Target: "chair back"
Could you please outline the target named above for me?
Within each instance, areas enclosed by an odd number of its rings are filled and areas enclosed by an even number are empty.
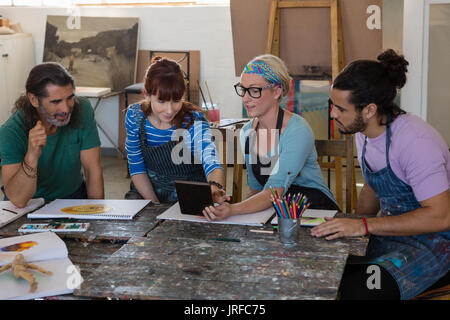
[[[356,203],[356,187],[354,173],[353,150],[353,135],[346,135],[344,140],[315,140],[315,144],[318,156],[318,161],[322,169],[335,169],[335,177],[336,187],[335,196],[339,206],[345,213],[351,213]],[[345,158],[346,170],[345,188],[346,200],[345,211],[343,205],[343,190],[342,163],[341,158]],[[334,160],[330,161],[324,161],[324,157],[334,157]]]
[[[233,169],[233,175],[232,190],[231,194],[232,198],[232,203],[242,202],[242,186],[243,164],[244,160],[239,143],[239,132],[243,125],[244,124],[237,124],[229,128],[216,128],[212,129],[212,133],[215,138],[215,142],[217,150],[222,157],[221,158],[225,176],[225,188],[227,179],[228,165],[232,163]],[[218,142],[217,137],[221,138]]]

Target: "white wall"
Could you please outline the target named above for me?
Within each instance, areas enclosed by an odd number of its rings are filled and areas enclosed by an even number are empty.
[[[450,51],[450,3],[444,4],[430,4],[430,14],[428,66],[427,111],[427,122],[431,124],[443,137],[450,147],[450,108],[448,107],[450,100],[450,80],[448,76],[450,73],[450,60],[448,59]]]
[[[402,108],[419,116],[430,124],[440,133],[450,146],[450,130],[448,125],[450,113],[448,109],[449,93],[448,89],[450,84],[447,75],[450,69],[448,61],[449,43],[448,38],[450,30],[448,21],[450,0],[404,0],[403,52],[409,63],[408,81],[402,91]]]
[[[230,11],[228,6],[208,6],[164,7],[159,6],[155,7],[92,7],[80,9],[81,16],[116,17],[136,17],[140,18],[139,50],[200,50],[200,83],[207,81],[214,103],[220,104],[221,118],[241,117],[241,99],[235,94],[233,86],[238,80],[234,73],[234,59]],[[36,63],[42,62],[44,43],[46,19],[46,15],[69,15],[68,9],[61,8],[0,7],[0,15],[10,19],[11,23],[20,23],[24,32],[31,32],[34,38]],[[103,123],[118,123],[117,116],[109,112],[98,112],[98,118]],[[108,99],[100,106],[99,110],[117,108],[115,99]],[[102,138],[102,146],[111,147],[110,143]],[[118,129],[110,134],[117,139]]]
[[[402,90],[402,94],[401,105],[402,109],[415,114],[426,120],[426,111],[423,105],[424,94],[423,89],[423,68],[424,26],[424,18],[425,0],[405,0],[404,5],[403,45],[403,53],[409,62],[408,73],[408,80],[405,86]]]
[[[403,14],[404,0],[383,0],[383,10],[382,15],[383,27],[383,49],[388,49],[390,48],[402,53],[403,29]]]

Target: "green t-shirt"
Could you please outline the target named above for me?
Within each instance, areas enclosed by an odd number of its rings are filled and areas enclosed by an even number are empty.
[[[46,200],[50,200],[67,197],[76,191],[81,185],[83,181],[83,177],[81,169],[80,151],[89,149],[100,146],[100,141],[94,116],[94,112],[88,99],[78,97],[80,103],[79,124],[78,128],[59,127],[55,134],[47,136],[47,141],[46,146],[42,148],[42,153],[39,159],[38,166],[37,189],[33,198],[42,197]],[[22,162],[27,151],[28,145],[28,132],[25,128],[23,111],[18,110],[0,127],[0,153],[1,165],[14,164]]]

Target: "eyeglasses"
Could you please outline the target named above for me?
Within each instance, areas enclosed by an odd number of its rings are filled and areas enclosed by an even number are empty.
[[[235,90],[238,96],[243,97],[244,97],[246,92],[248,92],[249,96],[256,99],[261,97],[262,91],[262,90],[276,86],[276,84],[272,83],[267,85],[263,87],[250,87],[248,88],[244,87],[239,83],[238,83],[234,85]]]

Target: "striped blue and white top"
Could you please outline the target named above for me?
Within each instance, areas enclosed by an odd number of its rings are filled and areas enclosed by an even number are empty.
[[[193,111],[194,121],[193,125],[188,129],[178,129],[174,126],[168,129],[159,129],[155,127],[146,118],[145,125],[146,138],[148,146],[157,146],[162,145],[172,140],[179,140],[179,136],[183,136],[183,140],[196,158],[201,159],[205,175],[208,176],[211,172],[217,168],[223,168],[217,155],[215,145],[212,139],[212,135],[207,121],[203,114],[199,111]],[[129,166],[130,176],[138,174],[147,173],[146,167],[140,145],[139,130],[142,119],[145,115],[142,111],[140,103],[129,105],[125,118],[126,138],[125,147],[127,154]],[[187,114],[181,128],[185,128],[190,121],[191,117]]]

